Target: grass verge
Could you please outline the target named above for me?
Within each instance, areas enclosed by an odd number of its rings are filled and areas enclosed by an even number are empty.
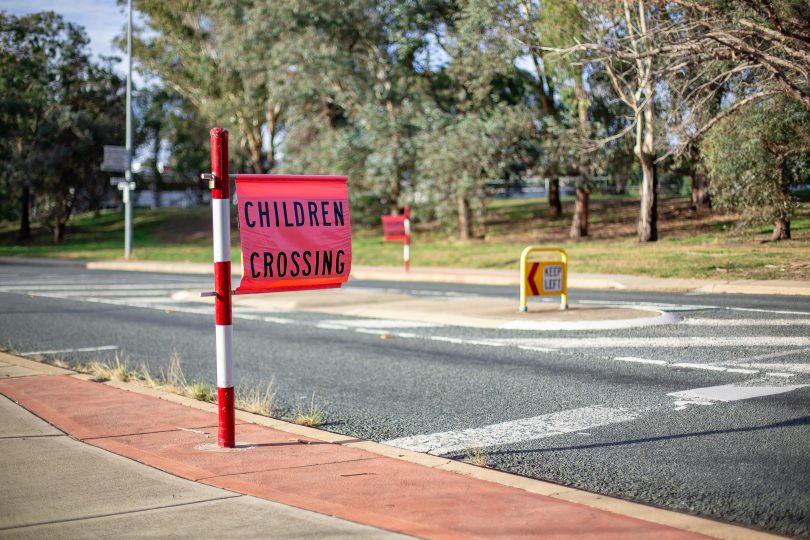
[[[740,217],[713,212],[689,212],[687,198],[661,199],[659,210],[659,242],[640,244],[634,239],[638,202],[631,199],[595,198],[591,211],[590,239],[571,242],[566,235],[570,224],[571,201],[564,201],[564,216],[559,219],[548,219],[546,201],[535,199],[499,199],[490,201],[485,218],[486,225],[477,241],[459,242],[451,235],[426,225],[417,224],[411,247],[412,267],[443,267],[515,269],[522,249],[527,245],[562,246],[569,252],[571,272],[633,274],[660,277],[737,279],[810,279],[810,204],[804,201],[792,223],[793,240],[775,243],[767,242],[772,228],[765,226],[743,229],[734,225]],[[206,208],[189,209],[136,209],[133,258],[137,260],[211,262],[210,210]],[[47,230],[35,226],[33,240],[24,246],[16,243],[16,224],[0,224],[0,255],[9,255],[82,259],[116,259],[122,256],[123,221],[120,214],[111,211],[78,216],[69,224],[64,244],[52,245]],[[355,228],[353,232],[353,265],[401,266],[402,249],[400,244],[382,242],[380,230]],[[235,233],[234,252],[239,253],[238,237]]]

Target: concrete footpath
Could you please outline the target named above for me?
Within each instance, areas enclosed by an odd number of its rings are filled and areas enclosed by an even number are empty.
[[[216,447],[216,406],[137,385],[96,381],[63,369],[0,353],[0,416],[0,538],[67,537],[187,537],[197,534],[209,536],[290,538],[395,537],[402,535],[424,538],[770,538],[767,534],[718,522],[636,504],[424,454],[420,454],[242,412],[237,412],[237,448],[228,450]]]
[[[810,296],[810,281],[788,280],[739,280],[660,278],[632,275],[581,273],[568,273],[568,284],[569,288],[663,292],[674,292],[795,295]],[[407,272],[400,267],[352,266],[351,279],[409,282],[439,282],[492,285],[520,286],[518,270],[471,269],[416,267]],[[107,260],[89,261],[24,257],[0,257],[0,264],[31,264],[55,266],[71,266],[97,270],[140,271],[203,275],[213,273],[213,265],[209,263]],[[234,261],[234,275],[241,275],[238,261]]]

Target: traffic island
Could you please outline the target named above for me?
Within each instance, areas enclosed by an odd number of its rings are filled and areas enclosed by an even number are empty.
[[[528,312],[517,312],[517,301],[501,298],[479,297],[426,297],[394,292],[377,292],[366,289],[359,290],[348,287],[343,289],[315,292],[278,293],[268,296],[248,295],[234,298],[234,307],[259,311],[280,312],[299,311],[358,317],[392,319],[423,322],[445,325],[480,328],[542,331],[561,330],[598,330],[628,328],[677,323],[681,320],[679,316],[651,307],[614,305],[569,304],[568,310],[560,310],[557,301],[530,301]],[[181,293],[181,298],[211,303],[210,298],[199,298],[199,291]]]

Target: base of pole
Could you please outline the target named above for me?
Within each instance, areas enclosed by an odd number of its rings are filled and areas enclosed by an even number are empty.
[[[217,388],[218,396],[218,445],[222,448],[235,448],[235,423],[234,400],[234,387],[224,388]]]
[[[569,307],[568,304],[563,304],[560,306],[560,310],[568,310]]]
[[[519,308],[519,312],[526,312],[528,311],[528,307],[527,306],[523,306]]]

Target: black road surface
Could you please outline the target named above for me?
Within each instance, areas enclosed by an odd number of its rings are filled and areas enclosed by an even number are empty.
[[[290,416],[297,405],[321,404],[329,414],[324,429],[464,460],[472,447],[481,448],[488,466],[604,494],[791,535],[810,535],[810,300],[806,297],[683,294],[572,290],[570,302],[654,306],[681,315],[682,323],[621,330],[541,332],[408,324],[402,321],[364,319],[300,312],[234,311],[235,379],[248,387],[274,381],[279,416]],[[27,356],[81,362],[124,355],[133,367],[144,363],[156,374],[176,352],[188,378],[215,382],[213,308],[176,294],[182,290],[211,288],[211,278],[160,274],[90,271],[74,268],[0,265],[0,346]],[[351,281],[347,287],[401,292],[430,297],[505,297],[517,300],[517,290],[507,287]]]

